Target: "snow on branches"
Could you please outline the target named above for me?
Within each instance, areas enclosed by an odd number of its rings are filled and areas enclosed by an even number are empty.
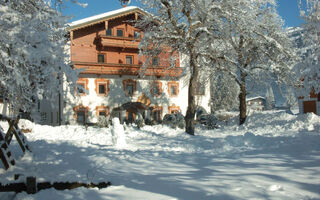
[[[305,91],[302,91],[303,95],[307,96],[310,91],[314,90],[315,92],[319,92],[320,88],[320,4],[319,0],[307,0],[305,1],[300,1],[300,5],[301,15],[305,22],[302,26],[303,30],[302,38],[303,42],[302,62],[298,66],[298,74],[303,82],[303,84]]]
[[[30,112],[33,106],[40,100],[44,98],[51,100],[61,92],[62,82],[63,75],[67,78],[70,83],[76,80],[77,73],[66,62],[67,56],[64,50],[66,43],[65,17],[52,8],[43,0],[8,0],[0,3],[0,25],[3,29],[0,33],[0,83],[1,93],[13,107],[16,113],[20,111]]]
[[[145,16],[139,25],[146,28],[146,33],[141,45],[143,53],[151,56],[160,51],[150,50],[150,46],[154,47],[169,46],[187,57],[186,68],[190,74],[189,93],[188,103],[192,101],[194,83],[204,80],[208,80],[204,76],[209,76],[215,73],[227,73],[231,83],[232,82],[240,87],[240,93],[239,98],[241,110],[240,124],[244,123],[246,116],[245,97],[246,99],[246,79],[251,78],[281,77],[277,80],[285,81],[289,80],[290,72],[290,68],[294,62],[294,51],[287,33],[283,28],[282,20],[276,11],[276,2],[273,0],[257,0],[253,1],[243,0],[174,0],[170,1],[166,0],[141,0],[149,9],[152,14]],[[188,108],[194,106],[189,103]]]

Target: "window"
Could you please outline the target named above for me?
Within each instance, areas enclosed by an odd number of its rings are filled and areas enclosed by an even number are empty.
[[[109,114],[109,107],[107,106],[102,106],[104,105],[100,106],[97,106],[96,109],[96,114],[98,117],[101,116],[108,116]]]
[[[140,32],[136,31],[134,31],[134,38],[136,39],[140,38]]]
[[[168,93],[170,97],[174,97],[178,96],[179,92],[179,83],[177,82],[168,82]]]
[[[133,96],[133,85],[129,84],[127,85],[126,86],[126,92],[129,96]]]
[[[195,89],[195,95],[205,95],[205,84],[197,83]]]
[[[132,80],[124,80],[123,82],[125,95],[128,96],[133,96],[136,89],[136,81]]]
[[[152,60],[152,65],[157,66],[159,65],[159,58],[157,57],[153,57]]]
[[[109,27],[106,31],[106,35],[108,36],[112,36],[112,29],[110,28]]]
[[[89,82],[87,78],[79,78],[79,80],[77,82],[77,95],[84,96],[82,95],[86,95],[86,91],[89,91],[88,86],[88,82]]]
[[[178,95],[177,94],[177,87],[175,85],[171,85],[170,88],[170,94],[174,96]]]
[[[123,29],[117,29],[117,36],[119,37],[123,37]]]
[[[85,111],[81,110],[79,111],[77,111],[77,123],[82,124],[86,123],[85,122]]]
[[[107,96],[109,91],[109,80],[105,79],[96,79],[95,82],[96,91],[97,95],[102,96]]]
[[[78,83],[77,91],[79,95],[84,95],[85,94],[84,87],[85,89],[85,84],[83,83]]]
[[[98,54],[98,63],[104,63],[104,54]]]
[[[99,86],[99,94],[105,94],[106,92],[106,85],[104,84],[99,84],[98,88]]]
[[[162,93],[162,82],[156,81],[152,83],[151,92],[152,95],[155,96],[160,96]]]
[[[174,106],[168,106],[168,113],[171,114],[175,114],[180,113],[180,107],[178,106],[172,105]]]
[[[78,106],[77,106],[73,108],[74,112],[74,117],[76,122],[80,124],[85,124],[87,119],[88,113],[89,108],[88,107],[80,106],[82,105]]]
[[[133,56],[126,56],[126,64],[133,64]]]

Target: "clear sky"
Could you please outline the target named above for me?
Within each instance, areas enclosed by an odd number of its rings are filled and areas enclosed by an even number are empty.
[[[69,15],[73,17],[69,22],[99,14],[113,10],[121,8],[119,0],[79,0],[79,2],[88,3],[88,6],[85,8],[75,5],[69,4],[62,10],[64,14]],[[303,21],[299,18],[299,14],[298,1],[300,0],[278,0],[278,11],[280,15],[285,21],[285,26],[288,27],[295,26],[299,26]],[[137,0],[131,0],[130,5],[134,6],[138,6],[140,5]]]

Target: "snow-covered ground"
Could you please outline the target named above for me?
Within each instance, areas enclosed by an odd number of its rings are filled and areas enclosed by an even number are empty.
[[[112,186],[101,190],[95,189],[78,188],[73,190],[58,191],[53,189],[43,190],[34,195],[6,193],[0,193],[0,199],[53,199],[89,199],[100,200],[104,199],[165,200],[173,199],[190,200],[217,200],[280,199],[299,200],[320,199],[320,117],[313,114],[301,115],[290,115],[283,111],[272,111],[251,114],[245,126],[237,127],[235,119],[227,125],[215,130],[205,130],[197,127],[196,136],[189,136],[180,129],[171,129],[165,126],[146,126],[139,130],[133,126],[123,127],[116,123],[115,127],[105,128],[74,126],[66,126],[54,127],[37,125],[23,120],[20,125],[33,130],[26,134],[29,143],[32,149],[32,153],[27,153],[23,157],[15,142],[13,151],[18,163],[7,171],[0,167],[0,183],[6,183],[14,182],[14,174],[23,174],[19,181],[24,181],[26,176],[36,176],[38,181],[67,181],[94,182],[111,181]],[[6,127],[5,123],[1,122],[2,127]]]

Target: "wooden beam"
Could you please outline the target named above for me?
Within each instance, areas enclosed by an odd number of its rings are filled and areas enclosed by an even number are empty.
[[[9,167],[10,166],[9,163],[6,158],[5,153],[1,147],[0,148],[0,159],[2,162],[4,166],[4,167],[6,171]]]
[[[9,119],[7,120],[9,125],[9,129],[8,129],[5,137],[5,141],[9,144],[10,144],[13,136],[13,132],[12,132],[14,129],[14,127],[17,123],[18,125],[19,119],[20,118],[15,118],[17,119],[11,119],[11,120]]]
[[[108,28],[108,20],[106,20],[105,23],[105,30],[109,29]]]
[[[138,18],[138,13],[136,11],[135,15],[135,19],[137,22]]]
[[[73,38],[73,34],[74,36],[73,31],[70,31],[70,37],[71,41],[72,41],[74,37]]]
[[[26,150],[26,149],[24,145],[24,143],[21,138],[20,138],[18,134],[19,134],[18,131],[20,131],[17,126],[14,126],[13,130],[12,131],[16,138],[20,147],[24,153]]]

